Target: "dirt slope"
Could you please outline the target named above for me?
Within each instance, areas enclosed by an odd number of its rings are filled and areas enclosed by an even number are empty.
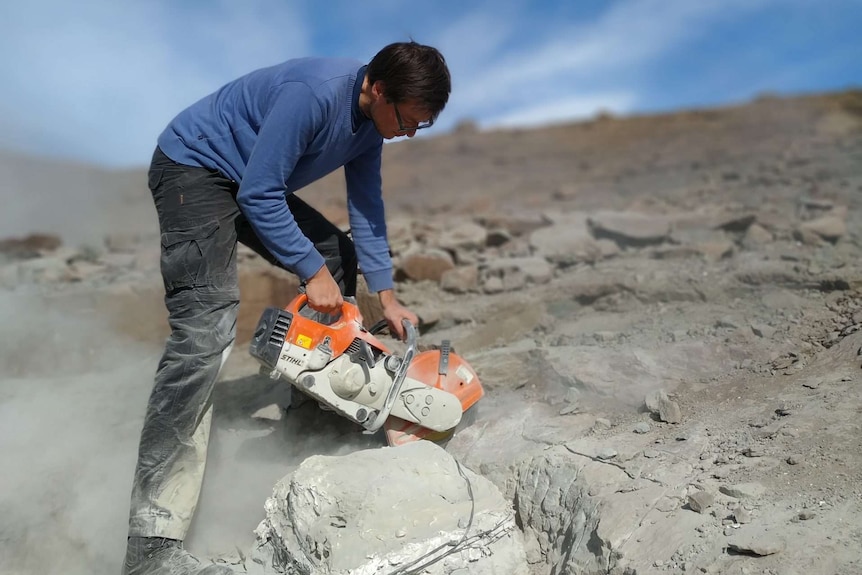
[[[862,93],[850,92],[788,99],[766,98],[741,107],[632,118],[609,118],[547,129],[478,133],[466,126],[451,135],[386,145],[384,179],[392,246],[402,299],[436,323],[423,342],[447,338],[477,369],[487,390],[474,424],[450,441],[449,453],[496,483],[517,509],[533,573],[857,573],[862,571],[862,430],[859,423],[862,387],[862,263]],[[80,166],[43,166],[30,159],[0,162],[7,174],[23,166],[32,177],[10,176],[27,200],[4,220],[3,232],[55,231],[74,247],[80,222],[94,222],[87,251],[69,247],[0,257],[0,302],[8,318],[0,332],[0,451],[13,471],[0,480],[0,572],[113,573],[120,559],[136,438],[164,330],[154,219],[141,172],[114,175]],[[256,376],[257,367],[238,345],[218,392],[212,457],[190,548],[211,556],[247,548],[272,484],[311,453],[344,453],[380,443],[312,405],[285,412],[285,390]],[[296,283],[243,251],[243,325],[254,324],[262,307],[287,301]],[[341,175],[336,174],[301,193],[335,220],[344,221]],[[560,492],[579,494],[577,509],[550,497]],[[643,399],[662,391],[661,409],[646,411]],[[537,476],[566,491],[537,492]],[[570,529],[580,512],[582,536]],[[275,404],[268,417],[256,411]],[[363,303],[369,322],[375,310]]]

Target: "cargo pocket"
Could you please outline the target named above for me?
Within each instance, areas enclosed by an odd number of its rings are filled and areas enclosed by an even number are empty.
[[[151,191],[155,191],[161,182],[165,171],[161,168],[153,167],[148,170],[148,187]]]
[[[220,230],[218,220],[213,221],[188,229],[167,231],[161,234],[161,270],[164,282],[166,294],[180,289],[206,285],[208,280],[208,261],[214,257],[216,231]]]

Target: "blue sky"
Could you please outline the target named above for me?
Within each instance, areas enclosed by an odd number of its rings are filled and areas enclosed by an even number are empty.
[[[310,55],[349,56],[368,61],[383,44],[411,38],[440,48],[453,72],[453,93],[447,108],[427,137],[444,132],[466,118],[485,128],[540,125],[589,117],[601,109],[627,114],[742,102],[764,92],[791,94],[862,86],[862,0],[590,0],[526,1],[383,0],[367,2],[328,0],[5,0],[0,7],[0,79],[0,149],[78,160],[109,167],[145,166],[161,129],[183,107],[248,71],[294,57]]]

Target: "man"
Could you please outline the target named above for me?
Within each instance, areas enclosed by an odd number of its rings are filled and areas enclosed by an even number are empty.
[[[366,67],[354,60],[313,58],[297,59],[251,73],[225,86],[180,113],[160,136],[148,176],[161,228],[161,262],[171,334],[158,367],[143,426],[132,493],[128,544],[123,574],[230,574],[226,567],[202,564],[182,548],[197,503],[203,475],[212,411],[212,388],[234,341],[239,294],[236,265],[236,242],[241,241],[272,263],[296,273],[302,279],[311,309],[328,314],[340,311],[344,296],[354,296],[358,264],[371,291],[376,292],[391,330],[403,338],[402,318],[418,324],[418,317],[399,303],[394,293],[382,199],[380,166],[383,139],[415,135],[416,130],[430,126],[447,102],[451,87],[449,71],[441,54],[434,48],[411,42],[386,45]],[[347,203],[353,240],[292,193],[343,165],[346,177]]]

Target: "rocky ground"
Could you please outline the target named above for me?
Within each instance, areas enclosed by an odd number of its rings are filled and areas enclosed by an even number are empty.
[[[862,93],[848,93],[790,99],[764,98],[743,107],[624,119],[608,118],[539,130],[479,133],[466,122],[453,134],[386,146],[385,177],[390,234],[399,293],[431,326],[422,343],[449,339],[479,374],[487,392],[471,420],[445,447],[450,456],[494,485],[513,512],[527,573],[688,573],[853,574],[862,572],[862,266]],[[0,242],[3,325],[0,449],[13,472],[0,481],[0,565],[2,572],[116,572],[125,531],[125,513],[137,435],[165,327],[158,271],[157,229],[111,230],[103,244],[67,248],[50,228],[40,237],[15,236]],[[342,455],[382,443],[309,403],[293,410],[283,386],[261,378],[242,344],[235,350],[217,392],[212,458],[189,548],[249,568],[248,551],[273,485],[311,455]],[[296,280],[242,251],[240,342],[246,342],[263,306],[286,304],[295,292]],[[338,177],[330,177],[302,195],[339,223],[345,222]],[[360,299],[367,321],[377,319],[372,299]],[[140,219],[155,217],[138,198]]]

